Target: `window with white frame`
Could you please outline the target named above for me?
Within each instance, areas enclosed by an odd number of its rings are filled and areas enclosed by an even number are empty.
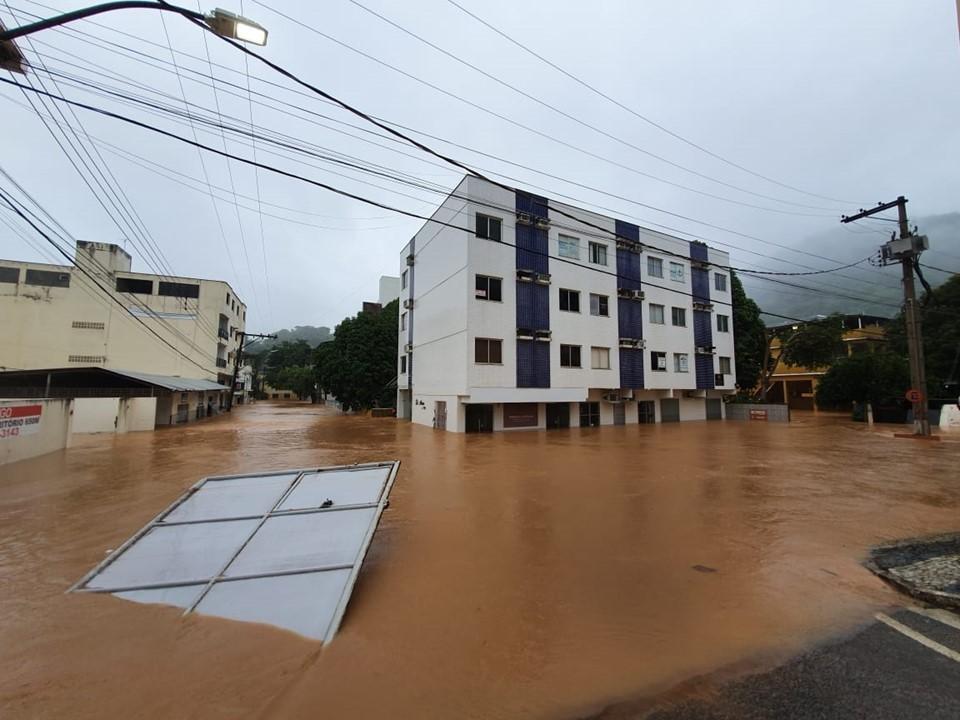
[[[719,359],[719,374],[731,374],[731,357],[724,357],[720,356]]]
[[[581,368],[581,346],[575,345],[568,345],[560,344],[560,361],[561,367],[574,368]]]
[[[610,349],[606,347],[591,347],[591,369],[610,369]]]
[[[590,296],[590,314],[596,316],[609,316],[609,296],[591,293]]]
[[[717,331],[725,333],[729,332],[729,316],[723,315],[717,315]]]
[[[652,277],[663,278],[663,260],[660,258],[649,256],[647,258],[647,272],[648,276]]]
[[[560,234],[558,240],[558,253],[560,257],[579,259],[580,255],[579,252],[580,242],[579,238]]]
[[[670,280],[678,282],[684,282],[685,276],[684,265],[680,264],[681,263],[670,262],[669,266],[670,272]]]
[[[672,307],[672,326],[686,327],[686,308]]]
[[[493,241],[500,242],[502,238],[502,219],[477,213],[476,216],[476,224],[475,233],[478,238],[488,239]]]
[[[686,373],[689,371],[688,358],[688,354],[682,353],[674,353],[674,371],[680,373]]]
[[[667,372],[667,356],[666,352],[652,351],[651,354],[651,370],[659,372]]]
[[[407,371],[407,357],[405,354],[400,356],[400,374],[405,374]]]
[[[579,304],[580,295],[579,291],[561,288],[559,291],[559,307],[561,311],[575,312],[580,313],[580,302]]]
[[[651,324],[665,324],[665,305],[651,303],[649,306],[649,320]]]
[[[605,244],[593,242],[589,242],[588,248],[589,250],[589,260],[591,263],[605,266],[607,265],[607,247]]]
[[[724,274],[717,273],[714,275],[715,281],[715,290],[722,292],[726,292],[727,288],[727,276]]]

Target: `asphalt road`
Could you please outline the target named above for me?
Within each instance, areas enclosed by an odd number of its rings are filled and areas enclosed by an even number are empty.
[[[682,702],[632,716],[649,720],[755,720],[772,718],[796,720],[866,718],[873,720],[955,720],[960,717],[960,616],[940,611],[902,610],[892,615],[877,614],[878,620],[860,633],[842,642],[807,653],[769,672],[733,682],[722,688],[713,698]],[[613,711],[607,717],[627,717]]]

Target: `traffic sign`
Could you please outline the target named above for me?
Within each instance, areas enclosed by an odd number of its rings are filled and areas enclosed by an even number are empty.
[[[904,394],[907,400],[913,403],[917,403],[921,401],[923,396],[921,391],[917,389],[910,389]]]

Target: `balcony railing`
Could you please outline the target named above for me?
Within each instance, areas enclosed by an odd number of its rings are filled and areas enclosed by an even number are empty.
[[[218,358],[217,357],[216,362],[217,367],[222,368],[226,368],[227,366],[227,360],[223,358]]]

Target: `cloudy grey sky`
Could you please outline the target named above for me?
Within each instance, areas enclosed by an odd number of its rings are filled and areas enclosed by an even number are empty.
[[[564,117],[423,44],[348,0],[221,0],[221,5],[260,21],[271,33],[264,55],[314,84],[372,114],[471,149],[431,139],[427,142],[494,175],[645,225],[699,236],[731,252],[732,265],[782,270],[830,267],[831,261],[808,256],[810,238],[834,232],[836,248],[815,251],[835,259],[863,258],[884,239],[885,222],[838,230],[838,214],[906,194],[915,218],[960,211],[960,47],[955,4],[949,0],[806,2],[660,0],[576,2],[552,0],[458,0],[465,8],[638,113],[715,153],[782,184],[765,181],[697,150],[592,93],[489,30],[445,0],[358,1],[447,51],[576,118]],[[377,294],[378,276],[398,273],[399,250],[421,223],[260,170],[260,208],[254,169],[197,149],[83,110],[64,118],[88,135],[171,267],[179,274],[227,279],[249,305],[248,330],[264,330],[303,324],[332,326]],[[104,107],[248,158],[255,150],[243,138],[104,96],[103,91],[133,93],[182,112],[184,96],[198,114],[219,109],[226,122],[242,128],[251,121],[244,56],[176,15],[129,9],[40,34],[20,43],[34,67],[30,80],[76,100]],[[362,131],[372,129],[252,60],[248,66],[257,134],[281,133],[315,153],[348,155],[449,191],[460,175],[415,151]],[[131,233],[104,211],[16,87],[0,87],[5,130],[0,139],[0,162],[75,238],[117,242]],[[415,212],[428,215],[443,196],[261,141],[255,146],[258,160]],[[0,18],[8,26],[82,5],[61,0],[0,0]],[[815,280],[822,287],[866,292],[872,283],[897,287],[896,270],[855,269]],[[36,234],[28,242],[0,223],[0,258],[43,259]],[[438,91],[381,62],[543,134],[536,134]],[[960,268],[960,243],[956,237],[930,238],[950,248],[943,261]],[[129,239],[135,270],[151,271],[143,251]],[[216,97],[210,86],[207,48],[218,83]],[[526,169],[473,153],[473,149],[524,165]],[[177,55],[174,68],[165,30]]]

